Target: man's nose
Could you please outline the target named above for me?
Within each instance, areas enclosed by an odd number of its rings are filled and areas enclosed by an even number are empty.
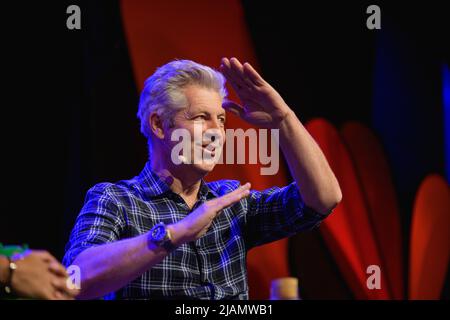
[[[220,129],[221,127],[221,123],[219,119],[212,118],[209,122],[208,120],[208,128],[206,129]]]
[[[216,123],[210,125],[209,124],[207,129],[203,132],[203,134],[207,141],[213,142],[219,144],[223,144],[224,140],[224,135],[223,128],[219,122],[220,121],[216,121]]]

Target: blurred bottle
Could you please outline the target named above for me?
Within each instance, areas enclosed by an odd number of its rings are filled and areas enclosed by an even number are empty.
[[[270,300],[300,300],[298,289],[298,279],[294,277],[285,277],[283,278],[274,279],[271,283],[271,291]]]

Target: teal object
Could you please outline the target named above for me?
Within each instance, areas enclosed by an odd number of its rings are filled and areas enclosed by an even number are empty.
[[[1,242],[0,245],[0,255],[11,257],[15,254],[20,254],[28,250],[29,248],[30,247],[26,244],[22,245],[23,246],[17,245],[10,245],[4,246]]]

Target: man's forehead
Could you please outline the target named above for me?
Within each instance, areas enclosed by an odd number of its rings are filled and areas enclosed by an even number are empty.
[[[222,106],[222,101],[218,102],[220,103],[214,102],[216,103],[194,103],[189,104],[185,111],[191,114],[196,113],[202,112],[212,114],[225,114],[225,110]]]
[[[187,109],[191,112],[198,112],[200,111],[212,113],[224,113],[224,110],[222,106],[222,98],[218,92],[212,89],[205,88],[193,85],[194,86],[189,86],[184,89],[188,102],[188,107]]]

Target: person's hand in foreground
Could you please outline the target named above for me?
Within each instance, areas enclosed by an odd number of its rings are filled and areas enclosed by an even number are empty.
[[[29,250],[19,256],[13,257],[13,260],[17,267],[10,276],[10,271],[8,265],[8,261],[6,257],[0,257],[0,279],[2,283],[9,285],[16,296],[23,298],[58,300],[71,300],[78,294],[78,290],[68,288],[67,283],[68,275],[65,268],[47,251],[33,250]]]

